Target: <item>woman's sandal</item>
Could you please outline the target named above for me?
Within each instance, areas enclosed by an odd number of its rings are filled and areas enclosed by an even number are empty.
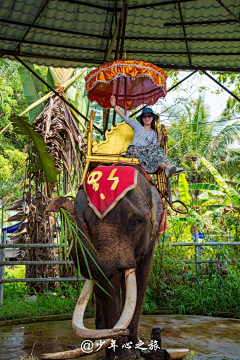
[[[166,167],[165,172],[166,177],[169,178],[176,172],[177,168],[175,165],[171,165],[170,167],[170,165]]]
[[[167,178],[169,178],[173,175],[178,174],[184,171],[184,169],[183,168],[179,168],[174,165],[170,166],[169,164],[165,170],[165,174]]]

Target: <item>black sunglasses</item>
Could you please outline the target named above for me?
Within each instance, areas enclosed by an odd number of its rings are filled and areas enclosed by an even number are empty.
[[[150,114],[148,115],[143,115],[142,118],[150,118],[154,116],[155,115]]]

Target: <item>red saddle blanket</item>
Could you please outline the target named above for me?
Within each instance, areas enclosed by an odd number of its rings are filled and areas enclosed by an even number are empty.
[[[124,197],[126,193],[137,186],[138,170],[132,167],[126,166],[117,167],[111,166],[99,166],[91,172],[87,178],[84,183],[84,187],[89,203],[89,205],[100,219],[102,219],[113,209],[120,199]]]

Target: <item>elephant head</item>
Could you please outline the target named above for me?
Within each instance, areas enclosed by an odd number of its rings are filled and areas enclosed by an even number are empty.
[[[87,259],[92,276],[108,293],[108,295],[97,286],[93,286],[96,302],[96,330],[87,330],[83,324],[83,314],[92,289],[92,283],[87,280],[77,303],[73,317],[73,329],[79,335],[87,339],[107,339],[104,344],[106,353],[106,359],[111,360],[115,358],[127,360],[134,359],[141,353],[135,348],[138,340],[138,323],[144,294],[149,278],[155,245],[158,238],[159,222],[163,214],[163,203],[156,188],[138,168],[137,186],[128,192],[104,218],[100,219],[89,205],[85,190],[81,188],[76,196],[74,205],[67,199],[63,197],[55,198],[48,206],[48,211],[58,211],[62,207],[66,209],[69,215],[75,218],[80,229],[84,232],[86,227],[91,242],[95,249],[95,252],[90,244],[83,236],[82,239],[91,256],[87,255]],[[41,358],[72,358],[86,355],[81,349],[77,349],[58,354],[44,354]],[[80,264],[81,274],[89,278],[88,270],[80,247],[77,248]],[[115,352],[108,346],[113,338],[117,339]],[[124,347],[125,343],[131,343],[131,350]],[[72,250],[73,259],[76,263],[76,252]],[[110,281],[112,286],[104,278],[102,271]],[[98,344],[95,340],[94,349],[96,350]],[[94,258],[98,266],[91,259]]]

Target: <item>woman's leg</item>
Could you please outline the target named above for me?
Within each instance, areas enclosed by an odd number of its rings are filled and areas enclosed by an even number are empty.
[[[160,169],[161,167],[164,171],[167,178],[169,178],[176,172],[177,168],[174,164],[173,166],[169,161],[168,163],[162,162],[160,165]]]
[[[163,168],[161,169],[166,170],[167,166],[171,166],[173,165],[169,162],[167,163],[163,162],[160,164],[160,168]]]
[[[182,168],[178,168],[174,165],[169,162],[167,163],[162,162],[160,165],[160,169],[161,167],[165,172],[166,177],[169,178],[174,174],[178,174],[184,171],[184,169]]]

